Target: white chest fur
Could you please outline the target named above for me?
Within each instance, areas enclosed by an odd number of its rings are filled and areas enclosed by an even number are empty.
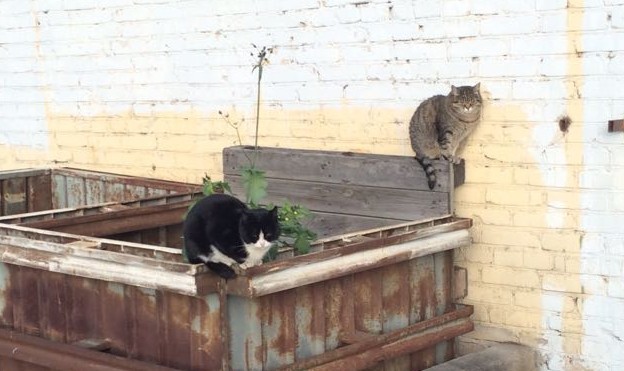
[[[263,232],[261,231],[257,242],[250,244],[245,244],[245,248],[248,255],[247,260],[241,265],[244,267],[252,267],[261,264],[264,257],[271,247],[272,243],[266,240],[265,240]]]

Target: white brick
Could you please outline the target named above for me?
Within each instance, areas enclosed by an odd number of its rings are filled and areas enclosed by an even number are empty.
[[[480,24],[480,33],[482,36],[503,35],[515,35],[533,33],[538,29],[538,19],[536,15],[527,15],[525,16],[501,17],[488,17],[482,20]]]
[[[471,7],[470,2],[459,0],[448,0],[443,2],[442,10],[443,16],[465,16],[470,14]]]
[[[479,25],[478,21],[468,18],[449,18],[443,20],[443,29],[445,37],[453,37],[464,38],[473,36],[477,36],[479,33]]]
[[[504,40],[491,38],[469,38],[465,39],[461,39],[450,44],[448,51],[449,57],[466,57],[499,56],[507,53],[509,49],[508,42]]]
[[[538,0],[540,1],[536,1],[536,10],[540,11],[543,10],[549,10],[564,9],[567,7],[568,1],[566,0]]]
[[[494,2],[486,0],[474,0],[470,2],[470,13],[476,15],[487,15],[496,14],[500,12],[500,2]]]
[[[523,56],[526,55],[546,55],[567,53],[567,43],[568,41],[566,37],[562,35],[551,35],[543,36],[534,36],[518,37],[512,38],[510,50],[511,55]]]
[[[612,8],[611,13],[611,22],[610,22],[612,27],[618,29],[624,28],[624,7],[619,6],[619,7]]]
[[[422,0],[415,0],[412,2],[414,11],[414,15],[417,19],[420,18],[426,18],[430,17],[434,18],[442,15],[442,2],[438,1]]]

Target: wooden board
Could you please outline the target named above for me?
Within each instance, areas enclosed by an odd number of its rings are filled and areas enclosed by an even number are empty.
[[[264,147],[259,149],[255,167],[265,172],[268,182],[267,196],[262,202],[280,204],[287,200],[306,207],[314,212],[341,215],[340,224],[318,223],[320,227],[331,227],[331,232],[326,233],[322,228],[316,231],[322,235],[344,233],[374,226],[388,225],[388,220],[410,221],[452,214],[452,201],[454,187],[463,183],[463,163],[452,167],[445,161],[434,161],[438,174],[438,184],[434,190],[429,190],[423,170],[414,157],[275,148]],[[247,157],[255,156],[250,148],[238,146],[225,148],[223,152],[224,179],[229,182],[236,196],[244,200],[241,172],[249,163]]]
[[[256,168],[265,171],[267,178],[295,179],[314,183],[318,182],[336,184],[355,184],[367,186],[429,191],[426,178],[423,169],[413,157],[329,151],[305,150],[282,148],[261,147],[256,162]],[[234,146],[223,149],[223,171],[226,176],[239,176],[243,167],[250,165],[245,155],[253,157],[253,150],[249,147]],[[438,184],[434,192],[448,192],[450,188],[463,184],[462,165],[454,167],[457,174],[454,184],[449,183],[451,168],[446,161],[439,160],[432,163],[438,171]]]

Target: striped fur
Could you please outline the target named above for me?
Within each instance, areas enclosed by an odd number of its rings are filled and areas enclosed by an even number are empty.
[[[481,107],[482,102],[479,90],[480,84],[474,86],[464,86],[458,87],[452,86],[451,91],[448,95],[436,95],[425,100],[419,105],[411,119],[409,127],[409,133],[412,148],[416,154],[416,158],[425,171],[429,188],[434,189],[437,182],[436,171],[432,164],[433,159],[444,159],[450,162],[459,163],[460,158],[456,156],[457,149],[474,130],[480,121]]]

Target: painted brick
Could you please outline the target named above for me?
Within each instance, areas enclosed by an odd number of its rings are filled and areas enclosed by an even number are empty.
[[[532,288],[536,288],[540,286],[540,279],[538,275],[535,271],[531,270],[516,269],[501,267],[484,267],[482,273],[483,282],[493,284]]]

